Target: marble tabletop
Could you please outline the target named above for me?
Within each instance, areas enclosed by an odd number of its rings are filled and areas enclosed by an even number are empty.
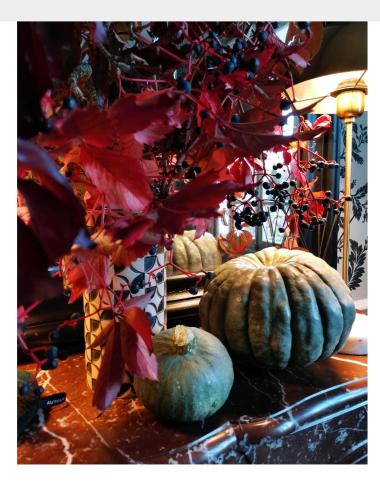
[[[157,419],[136,399],[119,398],[102,414],[91,405],[92,392],[86,386],[83,353],[71,356],[52,371],[41,372],[38,382],[45,387],[44,395],[67,392],[66,402],[47,410],[40,409],[29,429],[18,440],[18,464],[98,464],[174,463],[367,463],[367,356],[337,355],[303,369],[288,369],[281,372],[255,369],[248,370],[235,367],[235,381],[228,401],[216,414],[203,422],[191,424],[177,424]],[[19,369],[32,370],[32,365],[21,365]]]

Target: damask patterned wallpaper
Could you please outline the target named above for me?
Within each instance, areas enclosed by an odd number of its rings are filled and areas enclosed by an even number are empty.
[[[367,128],[367,113],[365,113],[357,119],[353,126],[353,151],[352,160],[351,193],[352,198],[351,207],[349,247],[349,264],[348,273],[349,285],[354,299],[357,300],[367,299],[367,262],[368,240],[368,206],[367,195],[368,191],[367,168],[367,145],[368,141]],[[337,161],[344,166],[345,152],[345,128],[343,123],[339,119],[338,128]],[[338,271],[341,271],[342,255],[342,224],[338,234]],[[341,169],[340,189],[343,191],[344,187],[344,169]]]

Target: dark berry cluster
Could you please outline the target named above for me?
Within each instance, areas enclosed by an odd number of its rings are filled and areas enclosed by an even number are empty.
[[[65,351],[60,349],[54,344],[59,340],[60,336],[60,330],[54,330],[49,334],[49,338],[52,343],[46,350],[44,353],[46,360],[41,366],[41,369],[48,370],[57,368],[58,364],[58,359],[63,360],[67,359],[68,353]],[[77,312],[71,315],[70,319],[79,319],[81,316],[81,314]]]
[[[313,173],[317,171],[321,171],[325,169],[336,169],[340,167],[338,163],[335,161],[331,161],[317,160],[313,159],[309,161],[308,161],[305,166],[308,172]]]
[[[32,391],[32,387],[35,395],[39,396],[44,392],[44,388],[42,386],[36,385],[35,385],[33,389],[33,385],[27,382],[25,383],[19,387],[19,394],[23,396],[27,395],[28,394]]]
[[[195,164],[191,165],[185,160],[175,163],[171,158],[162,158],[159,162],[159,174],[157,179],[153,180],[150,184],[151,189],[153,192],[156,199],[165,199],[170,195],[171,187],[175,182],[185,179],[192,180],[203,171],[200,166]],[[221,147],[225,145],[218,143],[216,147]]]
[[[219,27],[209,31],[208,36],[203,42],[195,41],[193,45],[193,57],[197,59],[203,57],[206,70],[215,76],[220,73],[229,74],[237,70],[243,71],[247,71],[247,80],[252,80],[260,68],[260,60],[256,57],[252,57],[251,50],[246,50],[253,48],[247,44],[247,39],[244,35],[236,38],[232,41],[219,34]],[[267,43],[269,36],[268,29],[271,23],[257,23],[255,32],[251,38],[258,48],[263,48]],[[191,92],[191,84],[182,78],[177,79],[177,88],[186,92]],[[213,89],[215,85],[212,81],[207,84],[209,89]],[[272,28],[273,26],[277,23],[272,23]]]
[[[46,350],[46,354],[47,360],[41,367],[42,370],[48,370],[57,368],[58,364],[58,356],[59,350],[58,352],[58,347],[54,345],[52,345]]]
[[[271,200],[273,204],[270,209],[273,213],[278,209],[283,210],[285,205],[284,204],[289,202],[292,195],[289,188],[296,187],[296,182],[292,181],[285,181],[273,184],[273,186],[270,185],[269,182],[264,182],[263,187],[266,191],[265,190],[266,195],[270,196]],[[275,178],[281,178],[281,173],[280,176],[276,173]]]
[[[233,210],[233,217],[236,230],[241,230],[244,223],[252,227],[261,227],[268,219],[270,214],[279,210],[285,210],[287,204],[291,202],[292,197],[291,188],[296,187],[296,182],[292,180],[288,181],[277,182],[283,175],[279,172],[273,176],[272,182],[266,181],[262,182],[262,187],[265,191],[265,194],[269,197],[264,205],[263,199],[259,195],[258,189],[249,189],[241,200],[237,199],[235,195],[227,195],[227,207]],[[284,167],[280,162],[273,167],[275,171]]]
[[[241,230],[243,222],[247,224],[252,227],[257,227],[261,226],[266,222],[269,217],[269,213],[266,209],[261,209],[255,210],[253,206],[248,204],[243,207],[241,211],[235,211],[234,216],[235,225],[236,229]]]
[[[262,200],[258,196],[258,191],[255,189],[249,189],[243,199],[238,201],[234,195],[227,195],[227,207],[234,207],[234,212],[233,217],[236,229],[241,230],[244,223],[252,227],[258,226],[262,226],[264,222],[266,222],[269,216],[268,211],[263,208]]]

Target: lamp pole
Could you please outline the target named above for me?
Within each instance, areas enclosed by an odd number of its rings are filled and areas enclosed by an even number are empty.
[[[345,156],[345,172],[344,193],[345,197],[350,196],[351,178],[352,152],[352,138],[353,124],[355,121],[355,117],[350,117],[343,119],[346,127]],[[348,280],[349,235],[350,219],[350,202],[345,199],[344,204],[343,239],[342,271],[342,278],[347,284]]]
[[[342,278],[347,284],[348,282],[349,237],[350,217],[350,203],[346,198],[350,196],[351,178],[352,152],[352,137],[353,125],[355,118],[361,115],[365,109],[365,97],[367,93],[367,84],[362,80],[352,79],[348,79],[341,82],[336,90],[330,94],[336,98],[336,108],[337,116],[344,120],[346,131],[345,154],[345,171],[344,194],[345,195],[344,206],[343,241],[342,270]]]

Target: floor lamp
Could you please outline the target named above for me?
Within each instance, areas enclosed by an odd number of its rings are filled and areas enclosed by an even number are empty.
[[[342,119],[345,125],[346,132],[345,151],[345,172],[344,195],[350,197],[352,150],[352,134],[353,124],[356,118],[362,114],[366,109],[366,104],[367,86],[362,77],[366,70],[361,71],[346,72],[317,78],[313,80],[303,82],[296,85],[292,89],[288,89],[288,92],[291,97],[294,90],[295,104],[299,108],[307,106],[307,101],[313,100],[317,97],[327,96],[321,101],[320,101],[313,107],[311,112],[318,114],[335,114]],[[348,281],[349,234],[350,214],[350,202],[345,200],[344,207],[343,244],[342,269],[342,277],[347,284]]]
[[[340,82],[337,87],[331,94],[336,100],[336,115],[344,121],[346,129],[345,154],[345,174],[344,193],[346,197],[350,196],[351,174],[352,150],[352,133],[354,120],[363,113],[365,109],[367,90],[367,86],[364,80],[352,78]],[[344,205],[343,247],[342,266],[342,278],[347,284],[348,280],[349,235],[350,215],[350,205],[349,201],[345,200]]]
[[[344,121],[346,131],[345,156],[345,174],[344,195],[350,197],[352,149],[352,129],[356,118],[366,111],[366,104],[367,86],[364,79],[367,71],[367,23],[337,23],[327,27],[324,41],[316,57],[312,61],[310,66],[295,80],[295,84],[287,89],[288,94],[298,109],[315,104],[309,111],[316,114],[335,114]],[[350,201],[344,201],[342,277],[347,284],[348,281],[349,235],[350,213]]]

